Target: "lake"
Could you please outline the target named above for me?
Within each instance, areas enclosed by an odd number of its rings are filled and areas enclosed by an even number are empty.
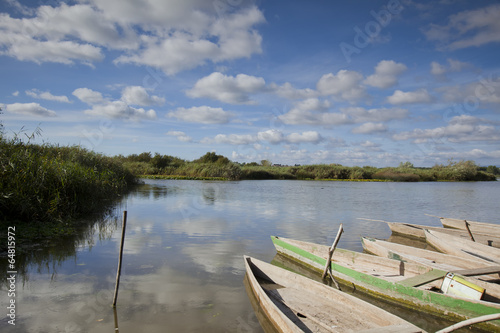
[[[391,231],[385,223],[361,220],[365,218],[440,226],[439,219],[426,214],[498,223],[499,182],[428,182],[415,183],[268,180],[229,182],[180,180],[144,180],[145,184],[138,187],[122,199],[109,217],[84,230],[80,236],[38,246],[28,255],[17,257],[18,271],[16,285],[16,326],[8,325],[6,314],[8,286],[3,282],[1,304],[4,311],[0,325],[1,332],[114,332],[117,325],[122,332],[262,332],[244,287],[244,271],[243,254],[271,262],[276,253],[269,236],[275,235],[331,245],[341,222],[345,230],[338,246],[362,252],[360,237],[365,236],[387,239]],[[114,289],[121,234],[121,216],[124,209],[128,214],[122,272],[116,314],[111,307]],[[0,265],[3,272],[8,271],[5,258],[1,258]]]

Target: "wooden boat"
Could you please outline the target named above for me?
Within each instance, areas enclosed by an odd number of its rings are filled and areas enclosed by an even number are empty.
[[[494,235],[495,236],[500,237],[500,225],[482,222],[471,221],[467,220],[460,219],[448,218],[440,217],[440,221],[444,227],[467,230],[466,226],[466,222],[467,222],[471,231],[473,235],[478,234]]]
[[[492,266],[490,262],[483,260],[473,260],[432,251],[426,250],[366,237],[362,237],[362,243],[364,250],[375,255],[407,262],[412,262],[433,268],[465,276],[467,280],[485,289],[482,299],[500,303],[500,285],[496,283],[498,281],[500,270],[500,265]]]
[[[302,276],[253,258],[245,256],[245,267],[252,291],[258,300],[262,309],[279,332],[390,332],[424,332],[422,329],[390,313],[353,296]]]
[[[341,283],[350,285],[358,291],[365,292],[375,297],[381,298],[419,311],[430,312],[448,319],[463,320],[500,312],[500,304],[481,300],[473,300],[432,291],[429,282],[441,279],[448,273],[438,269],[431,269],[415,263],[400,261],[342,249],[336,249],[330,265],[334,277]],[[321,245],[273,236],[272,240],[278,252],[317,271],[322,272],[327,260],[329,247]],[[481,325],[488,330],[500,332],[500,321],[493,321]]]
[[[500,249],[481,244],[461,238],[452,236],[436,231],[426,230],[425,233],[427,242],[440,251],[449,254],[474,260],[478,260],[480,259],[485,260],[491,263],[495,263],[500,264]]]
[[[464,230],[446,228],[426,226],[406,223],[392,222],[386,222],[390,228],[393,234],[398,234],[413,238],[424,239],[425,241],[425,236],[424,229],[445,233],[456,237],[460,237],[466,239],[471,239],[468,231]],[[476,242],[495,247],[500,249],[500,236],[496,237],[493,233],[488,235],[476,233],[476,234],[473,233],[474,240]]]

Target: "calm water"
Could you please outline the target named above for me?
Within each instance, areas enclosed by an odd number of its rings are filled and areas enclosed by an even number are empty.
[[[500,195],[500,182],[454,183],[389,183],[294,181],[257,181],[223,182],[163,180],[146,180],[144,184],[127,196],[115,210],[115,217],[100,223],[80,237],[40,247],[27,258],[18,257],[19,263],[26,259],[25,274],[18,274],[16,286],[16,327],[9,325],[4,314],[0,326],[1,332],[114,332],[116,323],[122,332],[262,332],[244,288],[244,266],[242,256],[247,254],[269,262],[276,256],[269,235],[277,235],[331,245],[341,222],[345,230],[338,247],[361,251],[360,235],[387,239],[391,232],[385,223],[369,222],[358,218],[368,218],[440,226],[439,220],[426,214],[498,223],[498,199]],[[111,306],[114,288],[121,229],[121,210],[128,210],[128,219],[120,289],[116,317]],[[1,307],[6,311],[8,287],[2,285]],[[0,268],[6,272],[5,257]]]

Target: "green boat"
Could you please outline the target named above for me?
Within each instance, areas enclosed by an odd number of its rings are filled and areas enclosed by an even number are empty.
[[[447,275],[446,271],[435,269],[414,263],[379,257],[368,254],[342,249],[336,249],[330,266],[332,273],[336,280],[361,292],[420,311],[430,313],[449,319],[459,321],[486,315],[500,313],[500,304],[481,300],[464,298],[453,295],[445,294],[439,290],[443,280]],[[276,248],[277,252],[321,273],[325,267],[330,247],[312,243],[272,236],[272,240]],[[481,324],[482,328],[491,331],[500,332],[500,319]]]

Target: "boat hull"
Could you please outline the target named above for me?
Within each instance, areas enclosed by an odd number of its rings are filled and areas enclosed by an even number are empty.
[[[468,300],[413,287],[400,283],[388,281],[377,276],[360,272],[340,264],[335,259],[335,254],[331,264],[332,274],[344,284],[348,284],[357,290],[419,311],[428,312],[449,319],[462,320],[500,312],[500,304],[481,301]],[[277,237],[271,237],[278,252],[321,273],[325,265],[328,247],[316,244]],[[494,321],[482,325],[490,330],[500,332],[500,321]],[[356,260],[357,253],[346,250],[341,251],[353,252],[352,259]]]

